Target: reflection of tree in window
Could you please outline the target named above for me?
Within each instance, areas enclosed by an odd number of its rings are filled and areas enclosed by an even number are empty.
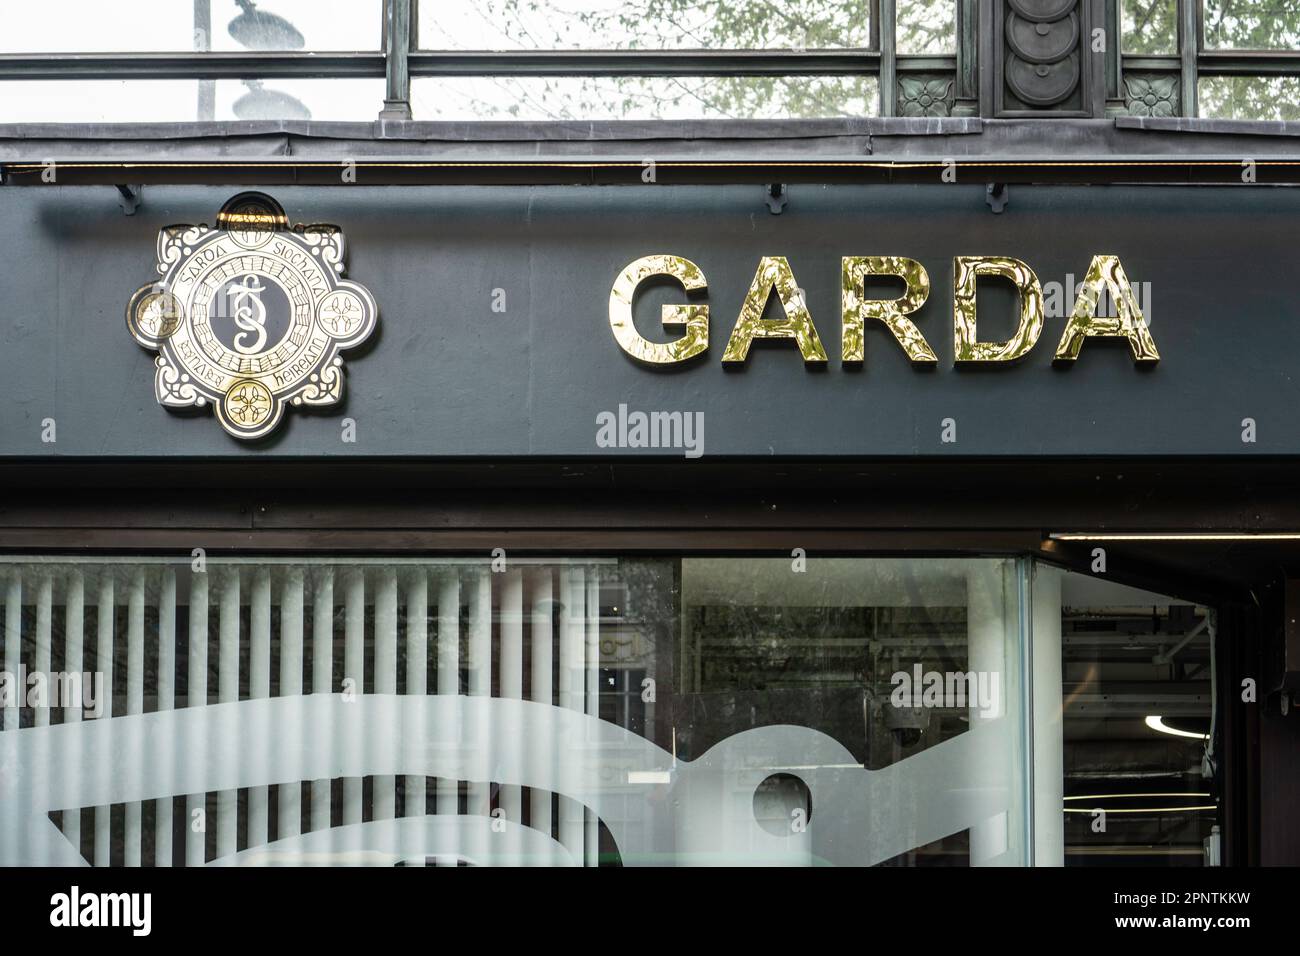
[[[426,48],[682,50],[778,50],[863,49],[870,47],[869,0],[649,0],[644,4],[608,3],[580,9],[529,0],[496,0],[450,15],[439,4],[422,6],[421,45]],[[563,120],[593,118],[779,117],[796,118],[874,115],[877,111],[877,83],[871,76],[733,76],[493,77],[483,83],[484,94],[470,94],[468,106],[476,116],[524,117]],[[900,0],[897,32],[899,53],[951,54],[955,47],[955,4],[950,0]]]
[[[1293,0],[1205,0],[1204,29],[1206,50],[1294,50],[1300,43],[1300,4]],[[1219,118],[1283,120],[1300,119],[1300,84],[1295,77],[1222,76],[1201,78],[1198,88],[1201,116]]]

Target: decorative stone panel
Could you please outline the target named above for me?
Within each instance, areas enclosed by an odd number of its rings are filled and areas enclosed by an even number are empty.
[[[897,115],[908,117],[946,117],[951,115],[954,99],[955,78],[951,75],[933,74],[908,74],[898,76],[898,94]]]
[[[1125,108],[1128,115],[1163,117],[1179,115],[1180,77],[1176,74],[1126,73],[1123,78]]]
[[[1004,73],[1007,97],[1006,108],[1016,110],[1079,109],[1082,105],[1076,93],[1080,90],[1082,70],[1081,56],[1083,32],[1079,0],[1006,0],[1004,39]]]

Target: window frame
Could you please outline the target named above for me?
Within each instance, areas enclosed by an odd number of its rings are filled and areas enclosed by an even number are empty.
[[[900,76],[952,76],[951,101],[966,101],[968,105],[950,115],[977,115],[978,79],[975,62],[978,0],[955,0],[955,50],[950,54],[898,54],[895,41],[897,0],[869,0],[870,36],[867,48],[805,50],[783,49],[743,50],[579,50],[455,51],[423,50],[418,47],[418,0],[384,0],[380,48],[376,51],[293,52],[113,53],[48,52],[36,54],[0,52],[0,80],[288,79],[385,78],[385,93],[379,121],[411,120],[411,80],[415,77],[480,76],[873,76],[878,78],[878,117],[899,115]]]
[[[1122,0],[1106,0],[1108,21],[1119,38],[1120,55],[1108,72],[1108,98],[1114,101],[1110,112],[1130,112],[1131,108],[1125,101],[1126,79],[1136,73],[1145,76],[1178,76],[1179,103],[1172,116],[1200,117],[1199,84],[1202,78],[1225,76],[1275,77],[1300,77],[1300,50],[1221,50],[1208,48],[1205,39],[1205,0],[1176,0],[1177,34],[1177,52],[1173,54],[1130,54],[1123,51],[1124,42]]]

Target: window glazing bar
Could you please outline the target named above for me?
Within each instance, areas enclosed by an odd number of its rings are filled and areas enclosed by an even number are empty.
[[[1300,75],[1300,52],[1262,51],[1203,51],[1197,56],[1196,63],[1199,75]]]
[[[380,114],[380,120],[410,120],[412,116],[410,104],[410,79],[408,58],[412,43],[411,0],[385,0],[384,48],[386,59],[386,89],[384,107]]]
[[[1197,0],[1179,0],[1178,6],[1179,18],[1179,51],[1181,62],[1181,111],[1184,116],[1196,116],[1200,113],[1197,104],[1197,52],[1201,45],[1200,38],[1201,34],[1200,25],[1203,12],[1201,3]]]
[[[895,73],[918,72],[952,72],[957,69],[958,57],[950,55],[901,55],[895,57]]]
[[[896,12],[895,0],[879,0],[880,24],[880,57],[879,66],[880,116],[889,117],[895,115],[896,91]]]
[[[60,80],[276,78],[381,77],[386,76],[386,57],[380,53],[291,53],[142,53],[0,54],[0,80]]]
[[[765,75],[868,74],[878,70],[880,55],[872,51],[850,50],[795,51],[791,50],[694,51],[565,51],[411,53],[408,58],[411,76],[484,75],[575,75],[600,76],[625,75]]]

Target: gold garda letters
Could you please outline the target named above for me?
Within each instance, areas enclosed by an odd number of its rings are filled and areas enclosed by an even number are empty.
[[[661,313],[663,326],[685,325],[684,334],[671,343],[658,343],[647,340],[638,333],[633,322],[632,304],[636,289],[645,280],[654,276],[669,276],[677,279],[687,292],[706,289],[705,277],[697,265],[683,257],[668,255],[652,255],[638,259],[627,266],[614,282],[609,301],[609,321],[617,342],[627,354],[640,361],[652,364],[668,364],[682,362],[708,349],[708,305],[663,305]]]
[[[879,320],[886,326],[914,363],[937,364],[937,356],[919,329],[905,316],[920,309],[927,299],[930,291],[930,283],[927,271],[918,261],[904,257],[844,257],[842,269],[842,361],[848,363],[864,361],[864,323],[866,319]],[[904,279],[907,287],[900,298],[886,300],[865,298],[865,279],[873,275],[895,276]]]
[[[1093,258],[1063,335],[1055,353],[1055,361],[1075,361],[1086,337],[1126,337],[1136,362],[1158,362],[1159,355],[1126,275],[1117,256],[1099,255]],[[1110,317],[1095,315],[1103,287],[1107,290],[1117,315]]]
[[[954,262],[954,359],[956,363],[975,362],[1006,362],[1021,358],[1033,348],[1042,332],[1044,317],[1043,297],[1040,284],[1033,270],[1021,260],[1005,257],[955,257]],[[1021,306],[1019,325],[1014,335],[1004,343],[979,342],[976,328],[976,280],[979,275],[999,276],[1009,279],[1017,286]]]
[[[806,363],[827,362],[827,357],[786,257],[764,256],[761,260],[734,327],[722,359],[723,363],[744,363],[751,344],[755,338],[794,338]],[[762,316],[772,290],[775,290],[785,315],[783,320],[764,321]]]
[[[1026,262],[1010,257],[955,257],[954,262],[954,363],[1007,362],[1023,358],[1036,345],[1044,326],[1044,298],[1038,278]],[[881,321],[915,364],[936,364],[937,355],[909,316],[921,309],[929,297],[930,281],[923,264],[907,257],[842,257],[842,362],[863,362],[866,319]],[[632,303],[640,284],[658,275],[676,279],[688,293],[706,290],[705,276],[695,263],[677,255],[650,255],[630,263],[616,279],[609,298],[609,321],[618,345],[632,358],[654,365],[680,363],[707,351],[709,343],[709,305],[663,305],[662,324],[686,327],[681,337],[667,344],[649,341],[638,333],[632,319]],[[752,342],[759,338],[793,338],[805,363],[825,363],[828,358],[786,257],[766,256],[761,259],[722,357],[724,363],[745,363]],[[1087,337],[1118,337],[1127,339],[1136,362],[1157,363],[1160,357],[1125,272],[1117,256],[1099,255],[1093,257],[1054,357],[1059,361],[1075,362]],[[1005,342],[982,342],[978,340],[976,286],[979,275],[1008,278],[1018,290],[1019,323],[1014,335]],[[865,278],[875,275],[902,277],[906,290],[896,299],[867,299]],[[763,320],[763,313],[774,290],[784,314],[782,319]],[[1103,290],[1109,294],[1117,315],[1097,315]]]

